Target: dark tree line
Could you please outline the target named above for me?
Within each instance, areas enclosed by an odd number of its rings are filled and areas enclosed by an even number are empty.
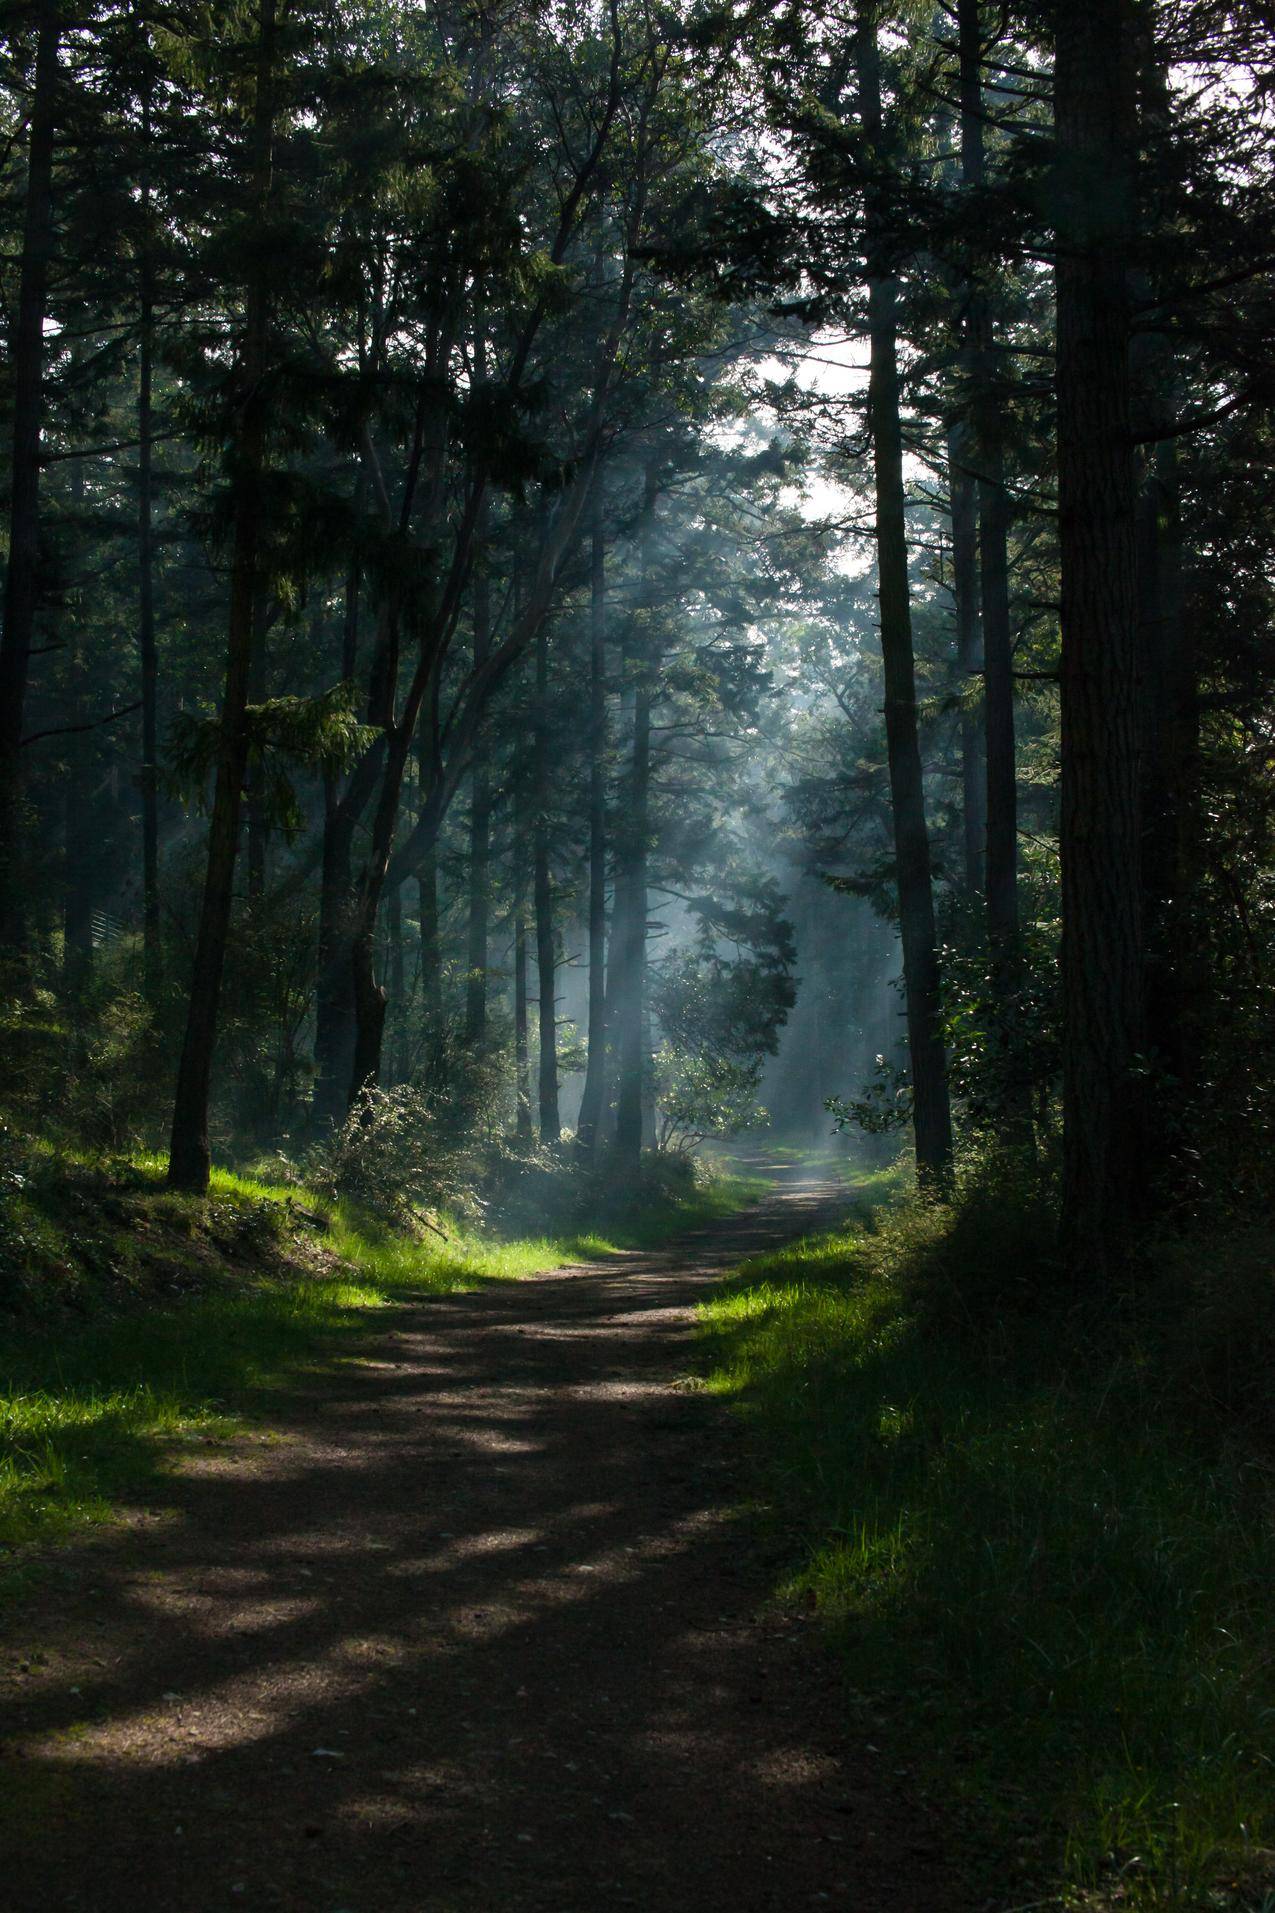
[[[200,1192],[214,1152],[332,1134],[396,1086],[415,1086],[459,1124],[637,1168],[644,1149],[744,1124],[801,968],[774,879],[777,849],[870,898],[898,925],[906,1042],[857,1111],[869,1123],[909,1116],[921,1180],[941,1195],[971,1132],[1046,1164],[1060,1151],[1062,1224],[1077,1269],[1116,1259],[1156,1213],[1261,1185],[1272,1028],[1269,498],[1270,161],[1260,133],[1271,32],[1261,9],[1172,0],[1020,7],[586,6],[558,19],[517,3],[349,11],[314,0],[261,0],[249,10],[42,0],[11,11],[0,76],[6,434],[4,630],[0,645],[0,927],[17,1102],[50,1112],[69,1083],[117,1142],[168,1127],[170,1180]],[[803,484],[839,486],[827,513]]]

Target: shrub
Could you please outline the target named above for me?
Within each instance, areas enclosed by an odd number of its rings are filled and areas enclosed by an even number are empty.
[[[414,1228],[442,1210],[466,1211],[475,1208],[472,1155],[447,1119],[447,1107],[427,1091],[408,1084],[386,1089],[373,1087],[364,1091],[340,1128],[313,1148],[305,1165],[308,1182],[323,1194],[353,1200],[394,1227]]]

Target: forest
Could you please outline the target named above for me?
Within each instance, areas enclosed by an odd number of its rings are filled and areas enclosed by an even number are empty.
[[[1275,15],[1255,0],[7,0],[0,60],[0,1727],[0,1867],[11,1907],[344,1909],[860,1908],[869,1913],[1275,1909],[1275,502]]]

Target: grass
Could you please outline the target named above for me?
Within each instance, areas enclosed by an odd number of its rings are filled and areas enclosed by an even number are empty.
[[[41,1274],[22,1314],[0,1318],[0,1565],[23,1572],[33,1544],[52,1542],[111,1516],[123,1501],[140,1496],[187,1442],[221,1438],[268,1414],[271,1394],[307,1369],[330,1363],[375,1326],[376,1312],[396,1303],[658,1243],[678,1231],[743,1206],[762,1185],[736,1178],[654,1194],[645,1209],[631,1197],[611,1202],[593,1233],[500,1240],[457,1231],[449,1239],[414,1240],[301,1191],[218,1170],[208,1199],[197,1203],[164,1190],[159,1159],[138,1158],[106,1174],[53,1165],[6,1215],[20,1254]]]
[[[1208,1338],[1207,1310],[1167,1333],[1160,1318],[1187,1306],[1172,1282],[1147,1307],[1079,1309],[1042,1279],[1040,1217],[975,1203],[971,1214],[903,1209],[750,1264],[703,1312],[709,1384],[749,1420],[759,1497],[783,1514],[784,1594],[818,1606],[844,1658],[850,1701],[878,1741],[890,1721],[935,1797],[960,1801],[981,1886],[1000,1904],[1275,1908],[1275,1671],[1268,1628],[1275,1559],[1271,1490],[1275,1463],[1252,1425],[1194,1412],[1196,1367],[1174,1368],[1180,1346]],[[1009,1300],[988,1306],[994,1271]],[[1271,1312],[1268,1247],[1264,1307]]]

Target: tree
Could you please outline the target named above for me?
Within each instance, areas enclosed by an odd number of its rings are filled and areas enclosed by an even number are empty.
[[[1126,1249],[1147,1204],[1145,1024],[1141,871],[1141,794],[1135,472],[1130,387],[1131,305],[1128,264],[1134,209],[1137,130],[1135,16],[1132,4],[1078,0],[1058,13],[1055,47],[1058,463],[1061,600],[1063,992],[1064,1226],[1076,1266],[1101,1265]]]
[[[880,632],[885,671],[885,718],[889,759],[918,1175],[928,1185],[941,1187],[950,1171],[952,1136],[940,1018],[938,951],[921,761],[918,741],[903,476],[896,321],[897,290],[890,260],[879,169],[865,192],[870,369],[867,410],[874,464]],[[872,167],[880,169],[885,162],[877,20],[871,7],[860,7],[854,36],[860,116]]]
[[[251,115],[246,130],[249,217],[257,223],[257,236],[246,262],[243,321],[227,403],[234,436],[230,470],[234,493],[228,638],[206,874],[173,1111],[168,1176],[174,1187],[201,1194],[208,1188],[211,1160],[208,1136],[208,1105],[217,1015],[231,914],[233,881],[249,747],[248,710],[257,609],[264,582],[262,573],[263,491],[269,427],[270,279],[261,239],[272,223],[279,53],[275,0],[262,0],[255,22]]]
[[[12,344],[13,416],[7,564],[0,650],[0,943],[12,948],[19,940],[21,876],[19,839],[21,792],[20,766],[29,669],[40,590],[40,439],[44,405],[43,381],[48,290],[54,250],[53,174],[60,77],[58,55],[63,22],[57,0],[42,0],[33,13],[34,55],[29,113],[19,289]]]

